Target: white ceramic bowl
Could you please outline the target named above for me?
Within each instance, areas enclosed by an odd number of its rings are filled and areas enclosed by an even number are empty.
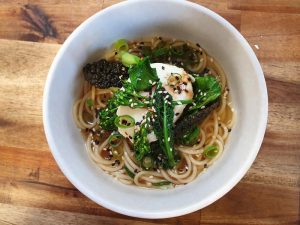
[[[125,215],[144,218],[162,218],[178,216],[192,212],[207,206],[221,197],[237,184],[251,166],[257,154],[263,139],[267,120],[267,92],[263,73],[259,63],[253,51],[247,42],[237,30],[224,19],[215,13],[203,7],[186,1],[167,0],[161,1],[145,0],[123,2],[108,8],[98,13],[87,20],[76,29],[64,43],[55,58],[48,75],[44,94],[43,111],[46,136],[54,157],[62,171],[75,187],[92,200],[107,208]],[[72,106],[78,95],[82,79],[79,75],[83,66],[119,38],[125,38],[131,40],[155,35],[178,38],[200,43],[203,48],[220,63],[227,75],[233,101],[237,114],[237,122],[226,145],[224,153],[220,159],[194,181],[187,185],[168,190],[152,190],[123,185],[97,168],[89,159],[86,153],[83,139],[72,118]]]

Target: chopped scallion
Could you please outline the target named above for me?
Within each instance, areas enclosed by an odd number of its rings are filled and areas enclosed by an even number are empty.
[[[124,168],[129,177],[134,178],[135,176],[135,174],[128,169],[127,166],[124,166]]]
[[[153,159],[149,156],[145,156],[142,161],[142,166],[145,170],[149,170],[153,168],[153,163],[154,165]]]
[[[118,40],[114,43],[114,47],[117,52],[124,51],[128,51],[129,47],[127,41],[124,39],[120,39]]]
[[[162,182],[152,183],[153,186],[162,186],[171,184],[171,182],[169,181],[160,181]]]
[[[122,135],[121,135],[118,133],[112,133],[109,138],[108,140],[109,144],[113,147],[115,147],[119,146],[122,141]]]
[[[126,128],[133,127],[135,125],[135,121],[134,118],[129,115],[124,115],[116,117],[116,118],[114,122],[117,127],[122,128]]]
[[[128,67],[132,65],[133,65],[137,64],[140,60],[140,58],[138,56],[131,54],[127,52],[123,52],[119,55],[121,55],[121,58],[122,64]]]
[[[94,104],[92,99],[88,99],[86,102],[88,106],[88,107],[92,107]]]
[[[218,154],[219,150],[217,146],[210,145],[212,146],[207,146],[204,150],[203,155],[204,153],[205,158],[209,158],[209,159],[213,158]]]

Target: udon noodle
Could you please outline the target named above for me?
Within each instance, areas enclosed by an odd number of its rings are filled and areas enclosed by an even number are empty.
[[[179,145],[174,148],[180,152],[181,159],[177,166],[172,169],[158,169],[155,171],[145,171],[135,159],[132,144],[129,140],[123,139],[122,143],[107,156],[108,140],[109,133],[105,131],[96,132],[99,130],[97,111],[101,109],[105,108],[108,100],[114,95],[114,88],[104,89],[100,89],[96,88],[85,81],[82,90],[82,95],[75,103],[73,109],[73,116],[77,125],[81,130],[85,138],[86,151],[93,162],[104,171],[117,179],[124,184],[135,185],[142,187],[163,188],[166,186],[154,186],[153,183],[169,181],[172,184],[167,187],[178,185],[186,184],[194,180],[198,175],[204,171],[217,160],[222,154],[224,147],[235,121],[235,112],[229,95],[230,91],[228,87],[225,74],[219,64],[198,45],[178,40],[164,39],[171,46],[179,46],[185,44],[195,49],[195,53],[197,58],[197,63],[187,69],[192,72],[200,73],[207,69],[211,75],[217,78],[221,85],[222,92],[220,105],[199,125],[200,133],[197,144],[190,146]],[[162,42],[161,38],[154,38],[150,41],[136,42],[129,43],[129,52],[137,55],[142,56],[140,45],[156,48]],[[211,145],[218,146],[219,150],[217,156],[211,159],[203,157],[203,152],[205,147]],[[91,99],[95,104],[91,107],[87,106],[87,99]],[[107,54],[107,59],[113,59],[114,53],[113,51]],[[134,178],[129,176],[128,172],[135,174]]]

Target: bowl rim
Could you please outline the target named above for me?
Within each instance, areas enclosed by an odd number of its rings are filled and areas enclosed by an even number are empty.
[[[127,5],[144,2],[153,2],[153,0],[132,0],[115,4],[96,13],[87,19],[75,29],[61,46],[54,59],[49,70],[45,85],[43,97],[43,119],[44,129],[47,141],[53,156],[60,169],[70,182],[81,192],[90,199],[102,206],[113,211],[129,216],[141,218],[156,219],[167,218],[184,215],[205,207],[219,199],[232,189],[243,177],[249,169],[254,161],[257,155],[263,140],[267,124],[268,112],[268,97],[266,85],[263,72],[259,62],[253,50],[247,41],[237,29],[222,17],[213,11],[201,5],[189,1],[173,0],[163,0],[166,2],[180,4],[194,8],[202,12],[215,20],[221,24],[237,38],[242,47],[249,56],[250,62],[255,70],[261,94],[263,108],[261,108],[261,121],[258,126],[258,131],[255,142],[252,147],[252,152],[237,173],[220,188],[210,198],[203,202],[198,202],[188,207],[182,208],[167,212],[162,210],[160,213],[151,213],[140,211],[129,210],[123,207],[119,207],[111,202],[100,199],[93,196],[85,185],[79,181],[77,179],[73,172],[66,167],[61,159],[61,156],[55,143],[50,126],[48,101],[52,83],[55,76],[54,72],[59,61],[69,45],[87,24],[94,20],[101,14],[107,13],[112,10]]]

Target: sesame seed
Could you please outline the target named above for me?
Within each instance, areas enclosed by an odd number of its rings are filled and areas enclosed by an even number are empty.
[[[198,43],[196,43],[196,46],[200,48],[200,44]]]
[[[201,106],[200,109],[204,109],[205,107],[206,106]]]
[[[165,68],[166,67],[162,66],[162,70],[165,70]]]

